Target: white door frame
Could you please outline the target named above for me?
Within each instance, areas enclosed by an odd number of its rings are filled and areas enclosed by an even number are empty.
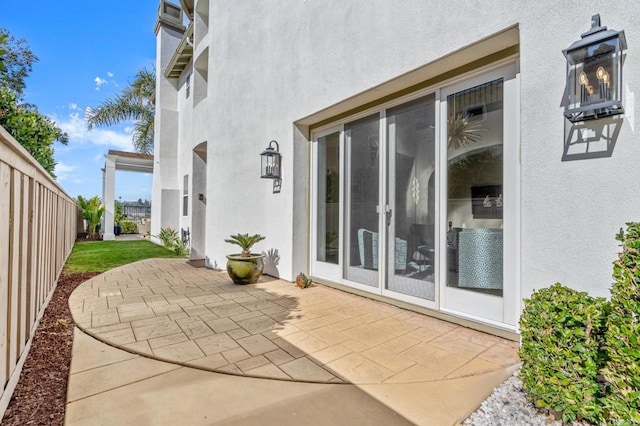
[[[344,193],[343,189],[344,185],[344,136],[343,125],[338,125],[313,134],[312,153],[311,176],[311,198],[310,267],[310,274],[316,277],[336,282],[340,282],[342,278],[342,273],[344,253],[344,240],[343,236],[344,228]],[[340,179],[339,202],[339,249],[338,264],[318,261],[317,244],[317,235],[318,213],[317,209],[318,185],[318,139],[335,133],[339,134],[339,175]]]
[[[438,123],[439,110],[438,105],[439,95],[438,90],[420,91],[409,98],[404,98],[399,102],[383,107],[384,127],[380,133],[384,135],[385,151],[384,175],[382,179],[385,186],[381,194],[384,207],[389,206],[393,208],[391,220],[393,222],[398,209],[394,202],[395,184],[395,166],[391,161],[394,157],[395,142],[392,143],[388,132],[389,126],[389,121],[386,115],[386,110],[394,106],[401,105],[416,99],[425,97],[433,94],[435,98],[434,109],[434,123]],[[384,275],[380,277],[381,295],[411,304],[438,310],[439,288],[438,282],[439,271],[437,267],[439,253],[435,249],[434,256],[434,300],[422,298],[388,289],[387,286],[392,278],[393,270],[387,267],[384,271]],[[383,214],[382,221],[385,238],[385,251],[384,255],[385,265],[392,263],[395,255],[389,239],[396,237],[389,234],[390,226],[386,226],[386,218]],[[435,158],[434,171],[435,181],[434,186],[435,192],[434,199],[438,200],[439,189],[438,180],[438,157],[439,143],[435,143]],[[439,227],[436,222],[434,232],[434,241],[438,241],[439,235]],[[439,142],[439,128],[435,125],[435,140]],[[434,211],[434,218],[439,219],[437,202]]]
[[[448,287],[446,281],[447,262],[446,255],[439,257],[440,310],[458,316],[512,330],[516,330],[519,311],[518,304],[520,290],[519,273],[520,195],[519,87],[519,75],[516,62],[513,62],[473,76],[441,89],[439,127],[442,129],[440,133],[439,173],[440,179],[440,236],[445,235],[447,223],[447,135],[447,96],[483,83],[503,78],[503,192],[505,201],[503,219],[503,296],[501,297],[456,288]],[[438,238],[439,253],[445,254],[447,247],[446,239]]]

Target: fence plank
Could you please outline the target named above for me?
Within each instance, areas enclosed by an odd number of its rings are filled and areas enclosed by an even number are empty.
[[[34,308],[34,313],[39,311],[39,304],[40,286],[41,286],[43,270],[42,265],[42,259],[43,247],[42,243],[43,239],[41,222],[44,215],[44,210],[42,184],[37,183],[38,193],[38,216],[37,214],[38,219],[37,226],[38,232],[36,235],[36,258],[39,266],[36,271],[36,280],[34,288],[34,296],[33,300]]]
[[[21,209],[21,225],[20,246],[20,274],[19,301],[18,308],[19,312],[18,317],[18,355],[21,354],[26,344],[25,331],[28,327],[27,321],[28,301],[27,297],[28,281],[28,265],[29,231],[30,191],[30,180],[28,176],[22,174]]]
[[[37,280],[36,267],[35,263],[37,247],[35,238],[38,232],[37,225],[37,219],[38,215],[37,206],[37,199],[38,195],[37,190],[38,186],[34,179],[29,178],[29,215],[28,224],[27,263],[26,314],[26,319],[23,339],[26,343],[31,336],[31,327],[35,320],[35,289]]]
[[[19,268],[20,242],[20,235],[21,231],[20,227],[21,175],[18,170],[13,170],[11,178],[11,207],[10,252],[10,276],[8,296],[8,330],[9,334],[8,355],[8,374],[11,375],[17,361],[18,333],[18,290],[20,286]]]
[[[10,208],[11,186],[11,171],[9,166],[5,162],[0,162],[0,381],[4,387],[8,379],[8,372],[7,351],[9,335],[7,328],[8,324],[7,320],[8,304],[9,282],[10,236]]]
[[[33,264],[37,262],[38,266],[34,273],[34,279],[33,296],[31,302],[32,303],[33,315],[34,321],[38,311],[38,306],[37,302],[39,293],[38,290],[40,284],[42,268],[41,265],[41,252],[42,248],[41,243],[42,230],[41,223],[43,214],[42,193],[42,186],[37,182],[35,186],[36,204],[34,211],[34,221],[35,225],[34,229],[35,233],[34,238],[34,255]]]
[[[42,290],[40,295],[39,306],[40,308],[42,306],[48,293],[49,285],[52,278],[51,267],[51,243],[52,239],[50,233],[50,222],[51,218],[49,214],[45,216],[45,239],[43,240],[44,254],[43,260],[45,267],[45,273]],[[47,190],[45,191],[46,203],[46,212],[52,212],[52,202],[51,191]]]

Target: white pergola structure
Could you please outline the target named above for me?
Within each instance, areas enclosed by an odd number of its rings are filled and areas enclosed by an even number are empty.
[[[115,179],[115,171],[120,170],[145,173],[153,173],[153,155],[135,153],[113,150],[109,150],[105,157],[105,167],[102,169],[103,173],[103,194],[102,199],[105,206],[105,210],[102,224],[103,240],[115,240],[114,227]]]

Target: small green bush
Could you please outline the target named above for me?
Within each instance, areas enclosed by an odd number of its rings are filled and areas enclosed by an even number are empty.
[[[175,244],[179,242],[178,232],[170,227],[162,228],[157,236],[161,241],[165,247],[169,248],[173,248]]]
[[[127,216],[124,212],[123,206],[122,203],[116,201],[114,204],[114,225],[118,226],[122,226],[122,222],[126,220],[127,220]]]
[[[609,385],[604,405],[609,422],[613,424],[640,424],[640,290],[639,286],[640,268],[640,223],[627,223],[626,233],[621,232],[616,238],[622,242],[622,251],[619,255],[619,259],[614,262],[614,283],[611,292],[611,311],[607,319],[604,345],[608,358],[603,374]]]
[[[138,232],[138,227],[136,223],[132,221],[126,220],[122,220],[124,221],[121,221],[122,234],[137,234]]]
[[[189,240],[183,237],[178,237],[178,232],[170,227],[165,228],[161,228],[160,232],[156,237],[160,239],[165,247],[173,251],[177,256],[183,256],[189,253]]]
[[[189,242],[186,238],[182,237],[181,237],[174,243],[173,247],[172,247],[176,255],[181,256],[185,255],[189,253]]]
[[[563,286],[559,283],[549,288],[534,292],[531,299],[525,299],[525,308],[520,320],[522,344],[519,353],[522,363],[520,378],[529,398],[538,406],[561,413],[565,422],[585,419],[598,424],[602,419],[603,409],[598,400],[603,396],[602,389],[597,380],[602,360],[601,344],[607,309],[607,303],[604,298],[592,298],[585,292],[579,292]]]

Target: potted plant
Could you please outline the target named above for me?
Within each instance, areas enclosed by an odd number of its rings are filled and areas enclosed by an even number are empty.
[[[243,234],[231,235],[231,239],[225,239],[225,242],[241,246],[242,252],[238,254],[227,255],[227,271],[230,277],[235,284],[253,284],[259,279],[263,272],[264,268],[264,256],[261,254],[251,253],[251,247],[258,242],[264,240],[264,236],[258,234],[250,235],[247,233]]]
[[[116,201],[114,204],[114,233],[116,236],[121,235],[122,231],[122,221],[126,220],[127,216],[123,210],[123,205],[119,202]]]

